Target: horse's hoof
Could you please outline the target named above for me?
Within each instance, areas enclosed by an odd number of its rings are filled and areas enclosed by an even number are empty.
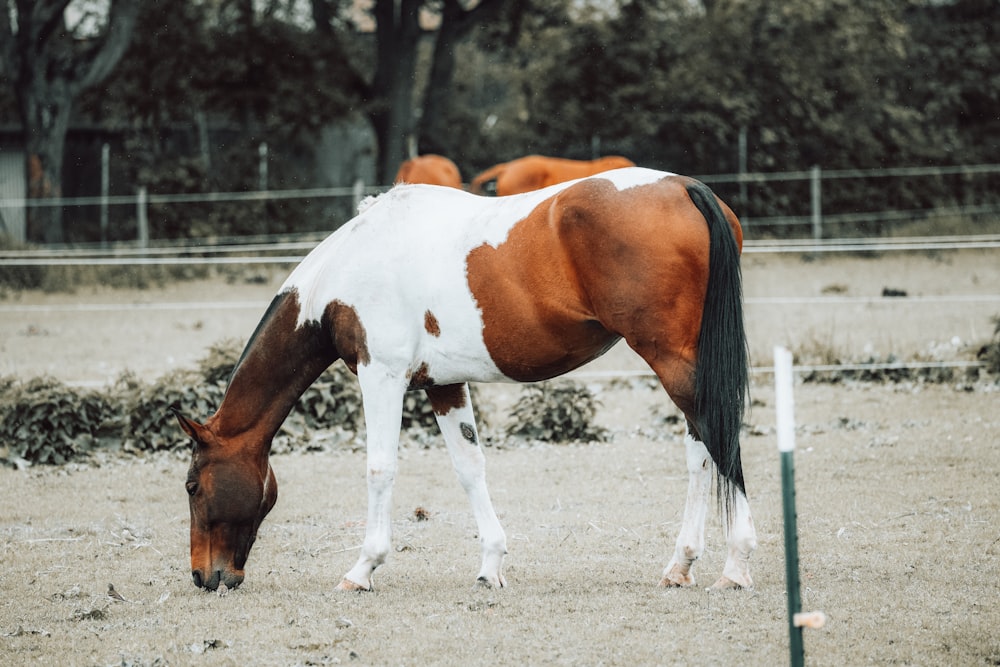
[[[695,583],[694,579],[690,577],[679,581],[664,576],[660,581],[658,585],[665,588],[685,588],[692,587]]]
[[[748,581],[745,583],[739,583],[724,575],[723,574],[708,590],[750,590],[753,586],[752,581]]]
[[[371,586],[367,587],[356,583],[346,578],[343,578],[336,588],[337,590],[359,592],[367,592],[371,591]]]
[[[664,573],[663,577],[659,583],[659,587],[674,588],[681,588],[690,587],[695,585],[695,579],[689,572],[683,574],[678,566],[674,566]]]
[[[474,585],[475,588],[490,589],[507,587],[505,579],[501,576],[492,579],[484,575],[478,577]]]

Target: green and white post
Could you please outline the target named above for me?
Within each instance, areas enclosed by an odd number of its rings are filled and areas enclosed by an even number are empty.
[[[804,664],[803,627],[821,628],[825,623],[825,616],[820,612],[802,614],[799,574],[797,519],[795,500],[794,467],[793,454],[795,446],[795,431],[792,362],[792,354],[785,347],[777,346],[774,350],[774,362],[777,442],[781,460],[782,491],[784,522],[786,574],[790,659],[792,667],[800,667]]]

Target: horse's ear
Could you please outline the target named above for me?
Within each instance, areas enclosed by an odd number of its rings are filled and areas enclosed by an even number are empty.
[[[204,444],[206,441],[205,437],[206,430],[204,426],[187,417],[176,408],[170,407],[171,411],[174,415],[183,431],[192,439],[196,442]]]

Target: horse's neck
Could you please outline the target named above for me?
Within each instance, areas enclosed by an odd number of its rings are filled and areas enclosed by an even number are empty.
[[[337,357],[330,334],[319,322],[308,322],[298,327],[299,303],[295,291],[277,295],[247,345],[234,371],[222,402],[210,425],[219,437],[230,439],[251,433],[255,436],[246,441],[269,447],[271,439],[301,395]]]

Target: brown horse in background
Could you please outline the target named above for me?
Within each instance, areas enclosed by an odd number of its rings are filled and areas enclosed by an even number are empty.
[[[443,156],[434,154],[427,154],[411,158],[402,163],[395,178],[394,183],[426,184],[447,186],[462,189],[463,186],[460,171],[453,161]]]
[[[560,183],[590,176],[609,170],[635,166],[631,160],[620,156],[608,156],[589,161],[584,161],[531,155],[491,167],[474,178],[470,185],[469,191],[476,194],[485,194],[484,185],[491,181],[496,180],[495,195],[504,196],[532,191]]]

